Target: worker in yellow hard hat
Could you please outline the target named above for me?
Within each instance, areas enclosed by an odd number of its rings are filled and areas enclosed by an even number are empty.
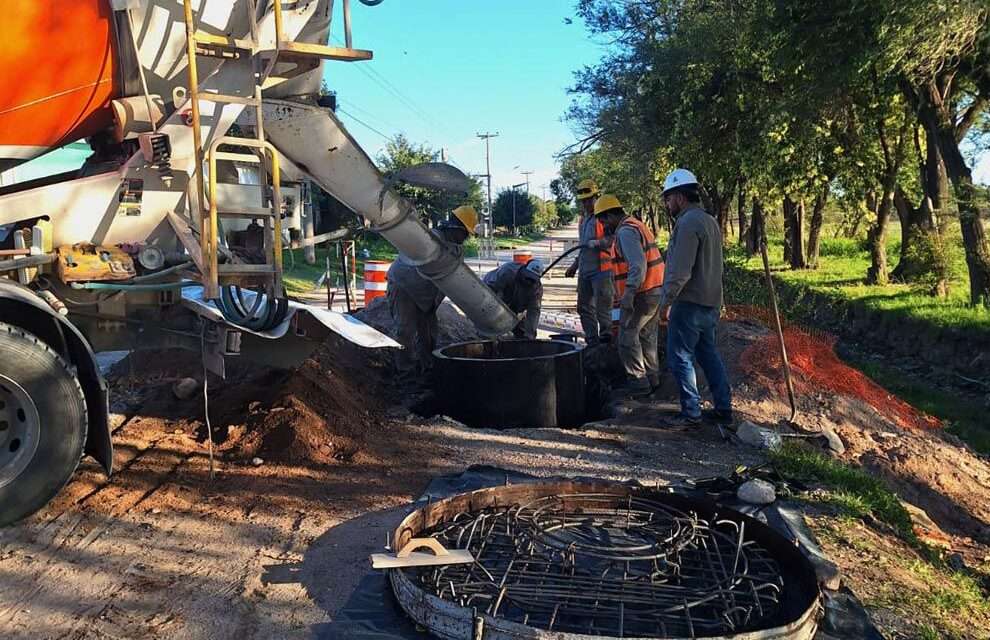
[[[587,345],[593,346],[610,338],[612,299],[613,295],[612,258],[612,240],[594,214],[595,205],[601,193],[598,183],[591,179],[584,179],[578,184],[576,195],[582,214],[579,223],[579,242],[581,246],[578,257],[565,273],[567,277],[579,276],[577,308]]]
[[[396,339],[404,347],[397,352],[395,365],[400,378],[405,378],[409,381],[423,382],[432,362],[432,353],[435,348],[438,329],[437,312],[445,297],[433,281],[419,272],[417,265],[401,252],[389,269],[387,276],[388,281],[387,298],[395,328]],[[464,242],[474,233],[478,223],[478,213],[470,204],[455,208],[450,217],[439,224],[434,232],[451,250],[461,254]]]
[[[597,200],[595,208],[596,217],[615,238],[613,258],[616,298],[620,307],[618,353],[626,374],[626,380],[622,390],[632,396],[648,395],[659,387],[660,376],[658,342],[659,336],[659,310],[664,268],[663,260],[652,232],[643,222],[627,214],[616,196],[606,193]]]

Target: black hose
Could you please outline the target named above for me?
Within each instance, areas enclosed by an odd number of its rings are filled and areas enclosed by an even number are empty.
[[[564,252],[559,256],[541,273],[541,277],[546,274],[559,262],[565,257],[571,253],[579,249],[584,248],[579,244]]]

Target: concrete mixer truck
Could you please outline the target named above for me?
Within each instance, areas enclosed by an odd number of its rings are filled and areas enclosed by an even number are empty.
[[[361,344],[375,344],[376,333],[352,320],[287,301],[282,285],[282,245],[299,226],[298,199],[290,197],[297,181],[311,180],[350,208],[418,265],[485,334],[509,332],[517,319],[422,223],[411,205],[391,191],[398,180],[448,186],[464,175],[442,164],[405,176],[384,176],[318,96],[324,61],[359,63],[372,59],[372,52],[353,47],[349,3],[324,0],[8,0],[0,27],[0,172],[67,144],[85,140],[93,152],[79,170],[0,186],[0,526],[17,520],[45,505],[71,477],[83,455],[92,455],[109,475],[113,466],[107,390],[93,351],[168,346],[200,350],[209,369],[222,375],[224,358],[276,342],[278,355],[302,354],[333,330]],[[330,24],[343,19],[344,46],[328,46]],[[364,5],[379,5],[382,0],[359,0]]]

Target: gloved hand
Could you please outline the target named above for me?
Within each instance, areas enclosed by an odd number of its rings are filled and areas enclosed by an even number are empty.
[[[578,264],[576,260],[565,272],[565,277],[570,278],[574,277],[576,275],[578,268]]]

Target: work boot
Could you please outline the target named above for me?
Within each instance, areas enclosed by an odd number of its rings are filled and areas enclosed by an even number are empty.
[[[682,412],[670,418],[665,418],[664,421],[667,426],[681,426],[685,427],[690,426],[697,426],[701,424],[702,420],[702,416],[692,416]]]
[[[703,419],[718,425],[729,425],[733,423],[734,419],[733,412],[731,409],[726,410],[714,409],[702,411]]]
[[[615,388],[614,392],[618,395],[634,398],[644,397],[649,395],[652,391],[652,387],[646,378],[636,378],[632,379],[628,379],[621,385]]]

